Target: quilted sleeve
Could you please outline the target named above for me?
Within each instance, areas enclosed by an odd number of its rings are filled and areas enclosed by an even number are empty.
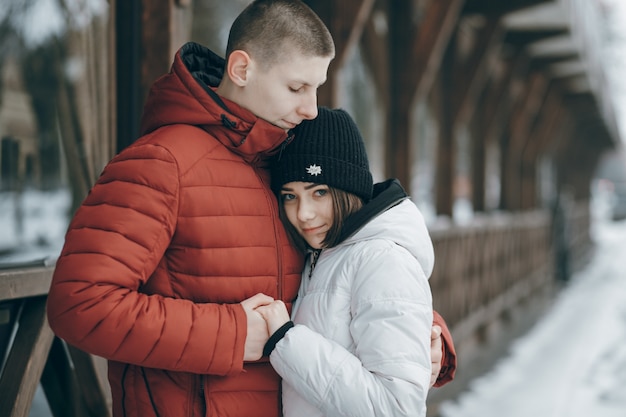
[[[48,298],[48,320],[54,332],[69,343],[85,351],[112,360],[162,369],[224,375],[240,372],[243,366],[243,351],[247,328],[245,313],[239,304],[197,304],[188,300],[145,294],[137,291],[158,267],[176,228],[179,193],[179,176],[177,164],[172,155],[163,147],[147,143],[130,146],[110,162],[70,223],[63,250],[57,262]]]

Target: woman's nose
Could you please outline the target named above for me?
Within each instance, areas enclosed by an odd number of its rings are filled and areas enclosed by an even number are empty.
[[[311,205],[306,202],[302,202],[299,204],[298,211],[298,220],[305,222],[310,220],[314,218],[315,214],[311,206]]]

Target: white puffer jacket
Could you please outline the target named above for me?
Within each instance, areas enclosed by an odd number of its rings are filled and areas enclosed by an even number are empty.
[[[310,261],[305,268],[297,301],[292,315],[295,325],[277,344],[270,358],[272,365],[283,378],[283,411],[285,417],[344,416],[425,416],[427,395],[431,371],[430,358],[430,335],[432,323],[432,298],[428,280],[434,264],[433,247],[421,213],[409,199],[405,200],[376,216],[353,235],[337,246],[321,252],[309,279]]]

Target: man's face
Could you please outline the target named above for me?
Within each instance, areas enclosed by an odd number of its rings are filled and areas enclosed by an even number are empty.
[[[293,53],[288,55],[289,59],[265,69],[253,64],[248,74],[248,82],[242,94],[239,98],[239,104],[251,111],[261,118],[285,130],[292,129],[306,119],[314,119],[317,115],[317,90],[326,80],[326,75],[332,57],[305,57],[300,54]]]

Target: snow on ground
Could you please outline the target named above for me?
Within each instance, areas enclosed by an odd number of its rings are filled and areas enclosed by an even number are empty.
[[[624,267],[626,258],[626,222],[597,221],[592,230],[596,246],[593,258],[584,269],[573,275],[572,279],[557,297],[542,321],[512,345],[509,355],[498,362],[490,372],[472,382],[468,391],[455,400],[444,402],[441,407],[441,417],[626,417],[626,272]]]
[[[71,199],[70,191],[66,189],[51,191],[28,190],[22,193],[10,192],[0,192],[0,248],[0,264],[32,261],[47,258],[55,259],[60,252],[63,242],[64,236],[69,220],[69,214]]]

